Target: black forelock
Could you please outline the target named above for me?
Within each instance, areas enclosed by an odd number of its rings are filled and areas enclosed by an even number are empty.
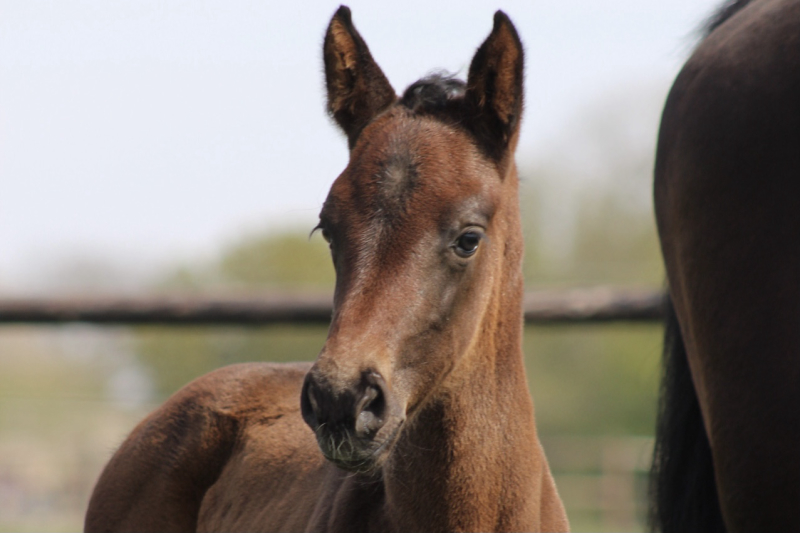
[[[441,110],[453,101],[462,98],[466,91],[466,83],[453,75],[443,72],[435,72],[419,80],[408,87],[400,100],[400,104],[413,112]]]

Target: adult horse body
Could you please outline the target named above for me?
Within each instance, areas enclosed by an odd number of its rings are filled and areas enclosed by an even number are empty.
[[[326,342],[314,366],[250,364],[224,368],[196,380],[177,393],[136,428],[109,462],[95,487],[86,518],[86,531],[196,531],[415,531],[566,530],[569,526],[537,436],[522,360],[522,244],[514,154],[522,108],[523,51],[515,29],[504,13],[496,13],[492,32],[474,56],[466,83],[435,76],[413,84],[399,100],[351,22],[349,9],[341,7],[330,22],[324,45],[329,111],[348,137],[351,161],[334,183],[320,215],[319,229],[330,244],[337,277],[332,322]]]
[[[710,22],[707,35],[678,76],[665,106],[658,145],[655,174],[655,208],[674,311],[668,319],[665,354],[666,368],[654,461],[654,526],[663,531],[800,531],[800,2],[796,0],[742,0],[727,3]]]

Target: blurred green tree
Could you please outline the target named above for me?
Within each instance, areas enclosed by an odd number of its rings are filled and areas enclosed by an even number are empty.
[[[258,234],[241,240],[235,245],[223,252],[219,265],[219,275],[225,284],[252,287],[261,287],[287,289],[308,289],[325,290],[332,289],[335,278],[327,245],[319,235],[310,235],[301,231],[286,231],[288,232]]]
[[[316,326],[271,326],[266,327],[188,328],[183,329],[150,327],[136,329],[137,352],[141,361],[153,372],[157,394],[164,398],[194,378],[224,365],[249,361],[288,361],[313,360],[324,342],[327,328]],[[319,235],[312,236],[301,230],[287,230],[279,233],[265,232],[250,235],[225,248],[212,264],[179,267],[160,284],[160,290],[186,290],[217,293],[267,290],[332,292],[334,275],[327,244]]]

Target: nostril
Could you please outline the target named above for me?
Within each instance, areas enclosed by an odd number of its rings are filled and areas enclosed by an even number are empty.
[[[315,392],[316,388],[311,380],[310,376],[306,376],[301,395],[301,411],[304,421],[315,431],[319,424],[318,416],[319,410],[319,406]]]
[[[308,397],[307,398],[309,402],[312,413],[319,413],[319,406],[318,402],[316,398],[315,392],[313,387],[309,387]]]
[[[379,389],[376,387],[371,385],[365,388],[359,407],[360,410],[364,410],[369,408],[375,401],[379,399],[380,393]]]
[[[320,432],[329,435],[352,432],[357,437],[371,439],[385,423],[390,397],[387,393],[386,385],[381,375],[373,370],[362,373],[360,381],[350,387],[339,390],[332,390],[326,379],[315,374],[313,369],[306,377],[301,390],[301,411],[303,419],[310,428],[320,436]]]
[[[380,387],[376,385],[368,385],[365,389],[357,408],[357,414],[355,427],[357,435],[364,436],[371,436],[383,426],[386,402],[385,397]]]

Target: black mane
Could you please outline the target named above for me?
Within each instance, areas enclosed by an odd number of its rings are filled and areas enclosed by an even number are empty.
[[[700,29],[701,34],[703,38],[708,37],[711,33],[739,11],[748,5],[753,0],[726,0],[715,12],[704,21]]]
[[[400,100],[401,105],[415,112],[440,110],[444,108],[450,103],[463,97],[466,91],[466,82],[455,77],[455,75],[442,72],[438,72],[429,75],[419,80],[408,87]]]

